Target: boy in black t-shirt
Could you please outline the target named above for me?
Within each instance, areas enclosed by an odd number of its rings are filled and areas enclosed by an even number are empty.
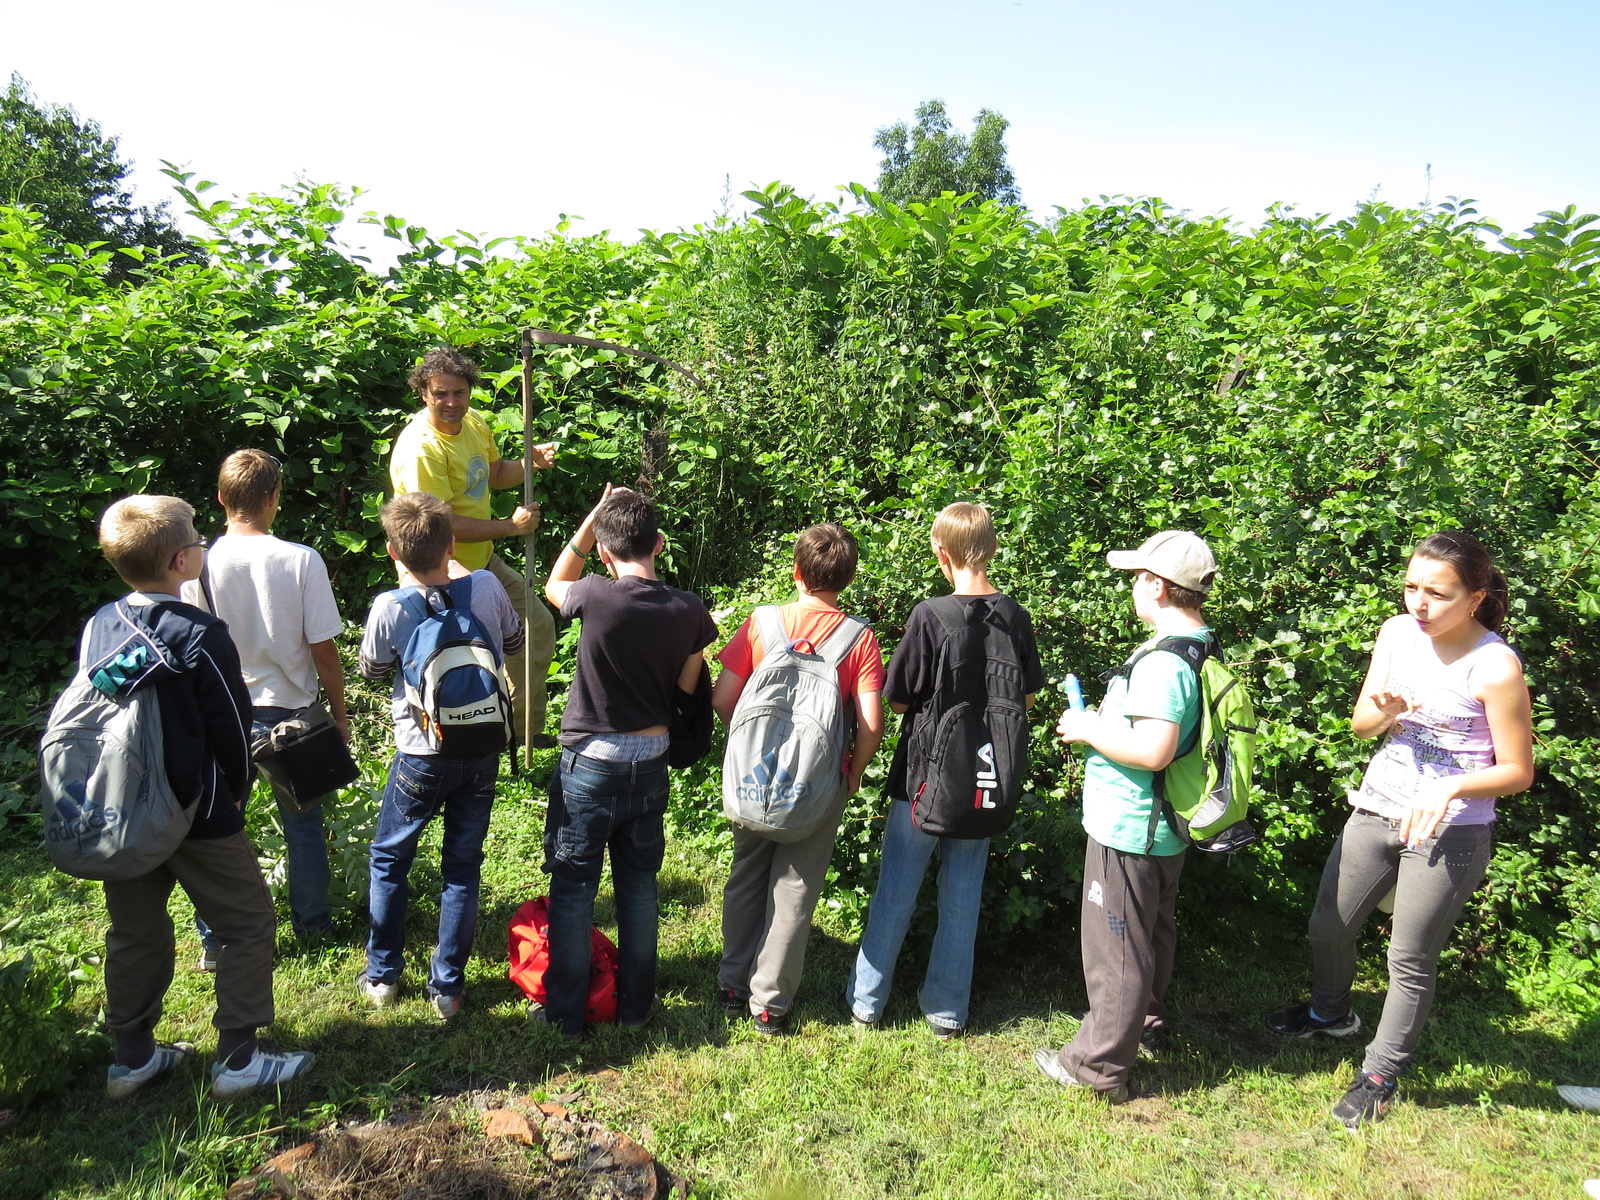
[[[895,712],[906,716],[886,786],[890,799],[877,886],[871,903],[868,925],[845,992],[856,1024],[874,1028],[882,1018],[889,996],[895,962],[910,922],[926,867],[936,845],[940,851],[938,927],[919,1001],[931,1031],[940,1039],[955,1036],[967,1023],[975,936],[989,839],[942,838],[920,831],[913,823],[907,785],[907,761],[915,715],[934,696],[940,651],[948,634],[926,601],[915,608],[889,665],[884,697]],[[978,504],[956,503],[941,511],[931,530],[932,547],[944,577],[954,586],[956,597],[972,604],[985,604],[1014,630],[1016,657],[1023,670],[1023,686],[1029,708],[1044,680],[1028,612],[990,584],[986,570],[998,547],[990,513]]]
[[[544,865],[550,876],[547,1004],[529,1015],[558,1027],[569,1041],[582,1035],[589,986],[592,913],[606,850],[609,846],[618,931],[618,1022],[626,1027],[642,1026],[651,1014],[657,957],[657,877],[664,855],[664,816],[668,799],[668,732],[676,689],[693,694],[700,678],[703,650],[718,636],[714,621],[697,595],[670,587],[655,577],[655,557],[663,547],[653,499],[610,485],[558,558],[544,591],[564,617],[582,619],[575,674],[560,727],[561,759],[549,786]],[[596,548],[609,575],[582,576],[587,555]]]

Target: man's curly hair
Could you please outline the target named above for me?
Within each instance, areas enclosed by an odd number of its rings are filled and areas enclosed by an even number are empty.
[[[454,348],[441,346],[429,349],[410,374],[407,381],[411,389],[421,395],[432,377],[440,375],[453,375],[464,379],[474,388],[479,382],[482,374],[478,365]]]

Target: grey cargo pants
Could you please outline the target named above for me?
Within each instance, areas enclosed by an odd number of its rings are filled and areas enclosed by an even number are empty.
[[[1128,853],[1104,846],[1089,837],[1086,847],[1080,936],[1089,1010],[1074,1039],[1059,1052],[1059,1061],[1068,1072],[1098,1092],[1114,1092],[1125,1084],[1145,1029],[1163,1024],[1165,994],[1171,981],[1176,947],[1175,911],[1178,886],[1187,853],[1163,856]]]

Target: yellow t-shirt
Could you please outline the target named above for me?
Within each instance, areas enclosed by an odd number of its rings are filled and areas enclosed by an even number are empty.
[[[501,458],[489,427],[474,409],[466,410],[459,435],[442,434],[431,425],[426,408],[415,415],[396,440],[391,458],[390,477],[395,493],[426,492],[448,502],[454,514],[470,518],[491,519],[490,477],[491,465]],[[474,570],[485,568],[493,551],[493,541],[456,543],[455,558],[465,566]]]

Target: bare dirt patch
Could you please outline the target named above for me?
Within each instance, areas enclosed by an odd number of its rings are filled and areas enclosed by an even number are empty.
[[[558,1102],[537,1103],[524,1095],[480,1093],[367,1124],[330,1127],[308,1142],[281,1153],[229,1188],[228,1200],[663,1200],[687,1195],[687,1183],[670,1172],[633,1139],[587,1119]]]

